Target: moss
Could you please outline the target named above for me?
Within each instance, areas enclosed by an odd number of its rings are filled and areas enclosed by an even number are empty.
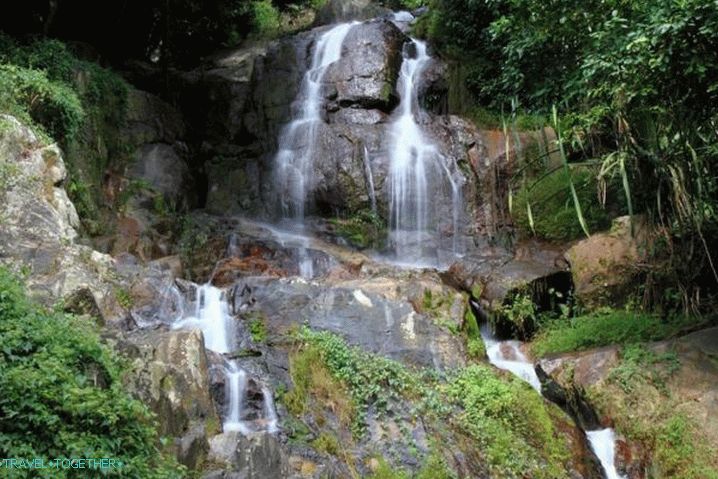
[[[261,315],[252,317],[249,322],[249,329],[251,337],[253,342],[258,343],[266,341],[267,337],[267,331],[264,319]]]
[[[535,179],[527,179],[514,198],[512,212],[516,225],[527,235],[533,234],[544,239],[558,241],[568,241],[582,237],[583,233],[574,205],[567,173],[562,168]],[[610,214],[600,205],[597,194],[596,172],[583,168],[573,168],[571,175],[589,232],[599,231],[608,228],[610,224]],[[531,216],[527,213],[530,205]],[[533,217],[533,229],[531,223]]]
[[[386,226],[381,218],[375,213],[369,210],[361,210],[352,216],[347,218],[336,218],[329,221],[335,228],[335,233],[346,239],[350,244],[361,249],[370,248],[379,249],[383,248],[386,242],[387,231]]]
[[[603,308],[593,313],[568,319],[560,319],[552,320],[544,324],[532,343],[531,349],[535,355],[540,357],[548,354],[575,351],[614,344],[629,344],[664,339],[676,334],[685,327],[695,322],[693,318],[680,316],[665,321],[656,315],[639,312]]]

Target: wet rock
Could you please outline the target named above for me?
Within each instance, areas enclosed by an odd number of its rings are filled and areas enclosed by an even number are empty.
[[[612,228],[609,232],[595,234],[578,242],[566,252],[566,259],[570,264],[577,299],[587,307],[594,308],[603,305],[615,305],[624,304],[626,297],[635,292],[635,278],[640,273],[636,265],[646,257],[649,238],[645,221],[639,217],[633,219],[634,234],[632,237],[629,217],[625,216],[614,220]]]
[[[389,300],[380,295],[358,289],[347,289],[311,283],[298,279],[287,279],[247,278],[237,283],[236,288],[249,288],[254,304],[249,310],[261,311],[266,319],[268,329],[275,334],[285,333],[295,324],[306,324],[313,329],[332,331],[344,337],[349,343],[375,353],[418,366],[429,366],[442,370],[459,366],[464,363],[463,348],[458,339],[449,332],[439,327],[427,316],[418,314],[407,300]]]
[[[232,474],[236,474],[240,477],[248,479],[258,479],[288,477],[289,471],[289,465],[286,453],[275,436],[264,433],[251,435],[247,437],[235,432],[229,432],[212,437],[210,441],[210,459],[216,462],[226,464],[230,469]],[[226,475],[216,477],[235,477]]]
[[[207,358],[201,331],[175,331],[145,330],[133,332],[117,340],[116,347],[131,359],[131,372],[128,376],[126,387],[136,397],[144,402],[158,417],[160,435],[175,437],[175,452],[181,462],[189,467],[194,467],[203,462],[209,451],[208,437],[219,430],[219,418],[209,393],[210,389]]]
[[[336,92],[332,99],[342,107],[358,105],[365,109],[377,108],[388,112],[398,101],[396,85],[402,60],[402,47],[407,39],[393,23],[385,20],[379,20],[358,24],[350,30],[342,45],[344,53],[340,60],[331,65],[325,73],[324,82],[332,85]]]
[[[185,136],[185,125],[180,112],[175,108],[154,95],[140,90],[130,89],[128,93],[126,116],[127,123],[124,128],[124,134],[131,143],[137,145],[159,143],[171,144]]]

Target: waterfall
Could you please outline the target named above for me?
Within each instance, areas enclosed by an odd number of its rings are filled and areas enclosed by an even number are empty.
[[[223,426],[223,431],[238,431],[245,435],[252,431],[241,419],[241,416],[243,399],[246,395],[247,387],[247,375],[245,371],[238,366],[235,360],[230,360],[226,369],[226,381],[228,393],[228,408]]]
[[[520,350],[521,342],[515,340],[499,341],[492,335],[488,323],[481,326],[481,335],[484,342],[490,363],[500,369],[506,370],[527,382],[541,395],[541,385],[533,365]],[[615,439],[613,429],[608,428],[599,430],[585,432],[593,451],[596,455],[602,467],[606,479],[625,479],[624,476],[619,475],[615,466]]]
[[[490,333],[488,324],[484,324],[481,329],[481,333],[490,363],[501,369],[509,371],[518,377],[527,382],[538,392],[541,393],[541,385],[532,363],[528,361],[524,354],[520,351],[520,342],[515,340],[509,341],[497,341]]]
[[[227,353],[231,351],[230,339],[233,335],[233,328],[226,301],[222,298],[222,290],[208,284],[196,287],[196,305],[194,315],[180,319],[173,324],[173,329],[189,329],[196,328],[202,330],[206,348],[219,353]]]
[[[354,23],[344,23],[333,27],[318,38],[314,50],[310,67],[304,76],[300,89],[301,107],[298,113],[283,129],[279,138],[279,149],[274,159],[276,193],[280,203],[280,211],[283,218],[291,218],[298,222],[303,222],[307,198],[312,189],[312,177],[314,146],[318,127],[322,120],[321,110],[323,98],[321,94],[322,79],[328,66],[340,59],[343,41]]]
[[[599,430],[585,431],[592,449],[598,458],[605,473],[606,479],[624,479],[624,476],[618,474],[615,465],[615,439],[613,429],[609,428]]]
[[[396,256],[400,261],[420,263],[424,260],[428,247],[427,240],[437,240],[441,198],[429,197],[440,191],[441,182],[447,180],[452,190],[452,221],[454,240],[453,249],[455,254],[461,203],[460,190],[436,145],[425,135],[415,118],[422,113],[419,106],[418,90],[422,73],[430,61],[426,44],[413,38],[410,43],[405,46],[398,84],[401,100],[395,117],[390,127],[391,146],[389,150],[391,163],[389,177],[390,230]]]
[[[363,159],[368,190],[368,194],[370,201],[371,210],[375,215],[377,212],[377,207],[375,191],[373,176],[368,148],[367,149],[366,144],[363,149]]]
[[[200,329],[203,333],[206,348],[215,352],[225,354],[231,352],[234,346],[234,330],[228,304],[223,291],[209,284],[196,287],[196,302],[194,315],[176,320],[172,325],[172,329]],[[266,386],[262,386],[262,418],[258,421],[243,421],[243,415],[246,408],[246,401],[249,379],[246,371],[241,368],[236,360],[226,360],[225,371],[225,379],[227,404],[223,426],[223,431],[238,431],[245,435],[254,431],[264,431],[272,433],[277,431],[277,416],[272,397],[272,393]]]

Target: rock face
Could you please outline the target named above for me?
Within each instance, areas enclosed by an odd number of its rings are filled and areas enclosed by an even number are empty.
[[[649,239],[644,221],[638,217],[634,218],[634,235],[632,235],[629,217],[625,216],[615,219],[610,232],[595,234],[588,238],[580,241],[567,251],[566,258],[570,264],[577,298],[588,307],[622,304],[629,294],[633,292],[633,286],[638,270],[636,264],[645,258]]]
[[[129,390],[149,406],[158,417],[161,435],[175,437],[175,446],[179,460],[192,469],[202,463],[209,450],[208,436],[215,434],[219,429],[219,419],[210,394],[208,364],[201,331],[138,331],[126,336],[119,344],[119,349],[132,359],[132,369],[128,386]]]
[[[207,207],[210,212],[273,216],[276,212],[276,193],[273,188],[274,155],[277,150],[277,138],[301,104],[298,94],[303,76],[309,66],[318,37],[327,30],[325,26],[258,47],[232,52],[217,58],[206,68],[186,76],[185,113],[193,122],[190,128],[201,139],[208,180]],[[321,114],[323,118],[317,129],[313,159],[311,211],[321,216],[351,215],[370,207],[373,192],[381,216],[388,219],[390,145],[388,126],[398,102],[397,80],[408,38],[395,24],[383,18],[355,24],[343,42],[342,58],[326,69],[321,92],[324,102]],[[427,113],[418,119],[426,135],[432,138],[441,152],[446,169],[464,177],[460,187],[465,211],[461,214],[468,219],[474,218],[477,195],[475,177],[469,165],[469,151],[482,151],[479,130],[457,117],[439,117]],[[450,232],[451,204],[435,215],[449,222],[437,226],[437,230]],[[464,221],[461,234],[468,238],[473,232],[472,221]],[[452,191],[432,191],[430,195],[450,199]],[[370,193],[370,183],[367,172],[371,172],[374,191]],[[426,84],[437,83],[436,74]],[[434,91],[428,86],[421,91]]]
[[[0,215],[0,262],[16,269],[26,269],[29,273],[27,285],[34,296],[49,306],[66,297],[71,306],[87,305],[75,311],[82,313],[100,313],[100,320],[113,321],[123,314],[111,290],[102,280],[111,276],[113,259],[76,243],[79,220],[75,209],[62,186],[67,174],[60,150],[56,145],[44,145],[32,132],[13,117],[0,114],[0,199],[3,205]]]
[[[121,132],[129,147],[134,149],[133,161],[125,171],[108,173],[105,188],[106,199],[122,212],[115,221],[116,235],[109,238],[107,249],[114,255],[129,252],[145,260],[150,260],[170,254],[170,239],[167,234],[166,215],[171,211],[183,211],[196,204],[195,186],[188,164],[188,147],[183,141],[186,133],[185,124],[179,111],[159,98],[149,93],[133,89],[128,92],[127,121]]]
[[[369,351],[420,367],[432,367],[442,371],[464,365],[463,348],[458,339],[432,322],[429,317],[417,313],[409,302],[399,300],[391,301],[375,293],[366,292],[361,289],[348,289],[309,283],[300,279],[275,280],[263,278],[246,278],[236,285],[237,294],[229,295],[235,300],[231,307],[236,311],[259,311],[266,320],[268,329],[276,334],[286,333],[294,324],[306,324],[313,329],[331,331],[344,337],[348,343]]]

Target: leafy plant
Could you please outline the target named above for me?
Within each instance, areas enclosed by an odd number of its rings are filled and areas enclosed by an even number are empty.
[[[0,453],[5,457],[34,457],[48,460],[54,458],[95,457],[115,458],[124,464],[118,474],[123,477],[174,478],[182,475],[183,468],[160,449],[155,419],[144,404],[132,398],[122,387],[121,362],[109,348],[102,344],[94,324],[71,315],[45,311],[26,297],[21,286],[6,269],[0,268],[0,387],[4,393],[0,398]],[[47,470],[45,477],[72,477],[72,470]],[[37,477],[36,471],[18,470],[16,477]],[[74,334],[58,334],[58,331],[72,331]]]

